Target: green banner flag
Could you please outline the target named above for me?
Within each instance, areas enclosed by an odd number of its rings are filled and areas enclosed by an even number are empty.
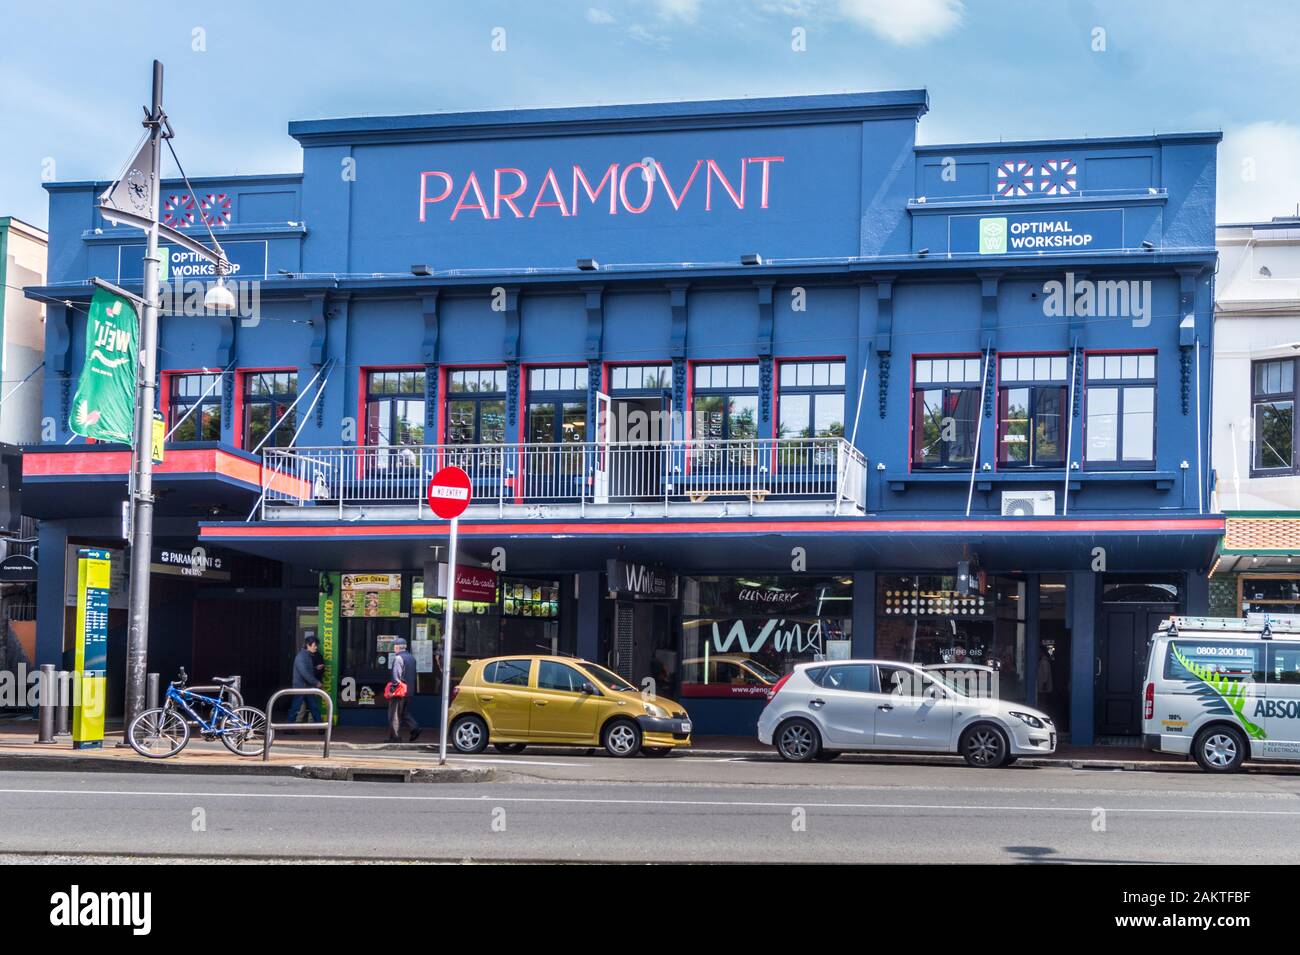
[[[138,357],[136,308],[131,301],[98,287],[92,299],[86,329],[85,359],[72,407],[70,429],[81,436],[100,440],[132,444]]]

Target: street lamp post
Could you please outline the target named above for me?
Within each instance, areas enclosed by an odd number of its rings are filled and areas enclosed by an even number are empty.
[[[164,114],[162,109],[163,67],[156,59],[153,63],[151,108],[144,124],[149,130],[149,147],[152,159],[151,205],[143,266],[143,306],[140,311],[139,357],[133,457],[132,504],[132,537],[130,543],[130,566],[124,740],[133,719],[144,709],[146,694],[152,538],[153,534],[152,453],[153,410],[155,406],[159,276],[159,193]]]

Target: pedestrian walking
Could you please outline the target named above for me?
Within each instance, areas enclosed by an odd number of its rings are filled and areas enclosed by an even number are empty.
[[[317,668],[318,642],[315,636],[308,636],[294,659],[291,686],[295,688],[320,688],[322,684],[320,677],[324,667],[318,672]],[[296,696],[296,703],[292,705],[291,722],[321,722],[319,698],[314,695]]]
[[[421,728],[409,711],[409,704],[416,690],[417,664],[414,655],[409,652],[406,638],[398,637],[393,644],[391,679],[385,691],[388,701],[389,736],[387,742],[400,742],[400,732],[405,727],[409,727],[410,733],[409,742],[415,742],[421,734]]]

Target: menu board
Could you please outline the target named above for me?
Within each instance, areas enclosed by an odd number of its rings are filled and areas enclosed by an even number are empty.
[[[509,579],[502,582],[503,605],[502,612],[505,617],[558,618],[558,604],[559,586],[558,581]]]
[[[344,617],[401,617],[402,578],[400,574],[343,574],[341,582],[340,614]]]

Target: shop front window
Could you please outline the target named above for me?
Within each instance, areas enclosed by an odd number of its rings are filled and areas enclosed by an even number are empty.
[[[849,658],[851,641],[852,578],[736,577],[682,577],[681,589],[683,644],[680,694],[684,697],[740,698],[765,699],[768,692],[796,663]]]
[[[1300,614],[1300,576],[1276,574],[1253,575],[1245,573],[1238,578],[1240,614],[1263,613],[1278,615]]]
[[[1020,579],[1008,577],[989,578],[983,588],[970,593],[959,593],[955,576],[923,575],[879,575],[877,601],[876,656],[923,666],[965,666],[984,667],[991,671],[995,691],[1002,699],[1025,700],[1026,584]]]

